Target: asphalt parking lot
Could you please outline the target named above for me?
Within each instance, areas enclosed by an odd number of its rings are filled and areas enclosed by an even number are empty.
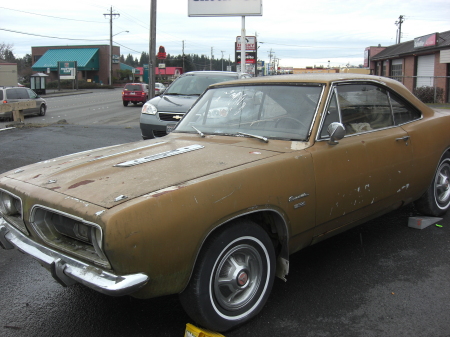
[[[250,323],[224,334],[228,337],[243,336],[450,336],[450,214],[438,223],[443,227],[433,225],[421,230],[407,227],[408,217],[417,215],[413,205],[400,209],[295,254],[291,257],[289,274],[286,283],[277,279],[268,302],[262,312]],[[137,300],[130,297],[111,298],[97,293],[80,285],[63,288],[52,279],[49,273],[30,258],[15,251],[0,251],[0,336],[183,336],[185,324],[191,322],[179,304],[176,296],[146,300]],[[0,131],[1,154],[0,173],[31,163],[92,148],[140,140],[139,129],[109,126],[90,127],[60,124],[51,126],[35,127]]]

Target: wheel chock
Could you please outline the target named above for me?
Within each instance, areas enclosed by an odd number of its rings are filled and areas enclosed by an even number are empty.
[[[204,329],[199,328],[189,323],[187,323],[184,337],[225,337],[225,336],[219,333]]]
[[[442,218],[434,217],[421,216],[417,217],[409,217],[408,226],[409,227],[419,229],[423,229],[438,222],[442,220]]]

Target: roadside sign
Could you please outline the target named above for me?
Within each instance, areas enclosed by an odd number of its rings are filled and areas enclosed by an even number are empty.
[[[62,79],[75,79],[76,77],[76,61],[59,61],[58,64],[58,68],[59,78]]]
[[[220,1],[208,0],[188,0],[188,17],[196,17],[233,16],[262,16],[262,0],[254,0],[250,1],[246,0]]]

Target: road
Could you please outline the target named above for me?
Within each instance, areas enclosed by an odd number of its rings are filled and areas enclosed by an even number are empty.
[[[413,206],[409,205],[293,255],[290,262],[290,271],[286,283],[276,278],[272,293],[263,311],[251,322],[225,334],[226,337],[249,336],[409,336],[450,336],[450,214],[438,223],[444,227],[431,226],[421,231],[407,227],[408,217],[417,214]],[[81,285],[63,288],[33,259],[15,250],[0,250],[0,336],[7,336],[183,336],[186,323],[192,322],[183,310],[176,295],[148,300],[140,300],[129,297],[112,298],[95,292]],[[14,129],[0,132],[1,154],[0,173],[29,163],[96,147],[141,140],[137,120],[140,108],[121,106],[119,91],[88,94],[83,97],[49,98],[49,111],[45,121],[63,119],[78,124]],[[29,117],[26,122],[40,123],[41,117]],[[136,115],[133,122],[125,122],[132,115]],[[130,115],[120,116],[120,111]]]
[[[127,107],[123,106],[121,98],[122,89],[116,89],[104,89],[88,91],[79,91],[85,93],[76,95],[58,96],[47,95],[50,97],[42,96],[46,99],[48,108],[45,116],[26,116],[25,123],[54,123],[64,118],[69,124],[86,125],[120,125],[130,127],[139,127],[139,118],[142,104],[135,105],[131,104]],[[10,123],[1,121],[0,128]]]

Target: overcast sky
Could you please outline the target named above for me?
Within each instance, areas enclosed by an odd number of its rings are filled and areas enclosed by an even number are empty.
[[[387,46],[395,44],[397,26],[395,24],[401,14],[405,17],[402,27],[402,41],[407,41],[423,35],[450,30],[450,0],[336,0],[263,0],[263,16],[246,16],[246,36],[257,36],[258,46],[258,59],[269,61],[269,53],[280,59],[280,66],[297,67],[328,65],[328,59],[331,66],[362,65],[365,46]],[[130,1],[106,0],[63,2],[22,0],[17,2],[1,2],[0,43],[12,44],[14,53],[18,58],[31,53],[31,46],[87,45],[98,44],[109,44],[109,17],[103,16],[112,8],[114,14],[121,14],[113,20],[114,43],[121,45],[121,54],[139,57],[142,51],[149,52],[150,0],[138,0]],[[188,0],[157,0],[157,48],[161,45],[172,55],[182,54],[183,40],[186,54],[202,54],[210,56],[212,51],[214,58],[234,59],[234,43],[241,30],[241,17],[188,17]]]

